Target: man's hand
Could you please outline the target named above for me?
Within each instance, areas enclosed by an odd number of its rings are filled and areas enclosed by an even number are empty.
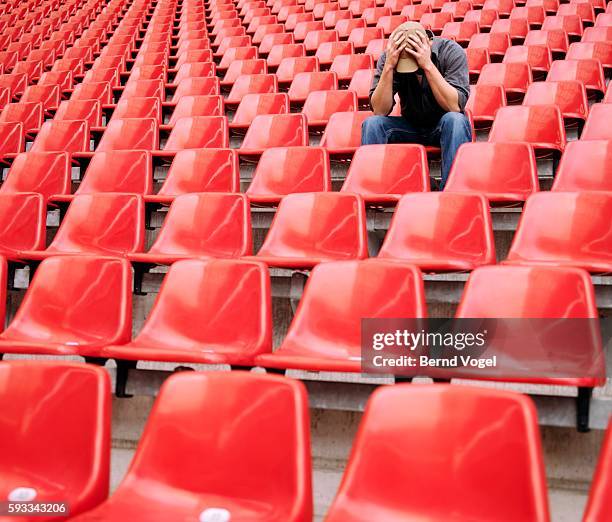
[[[400,55],[402,51],[405,38],[405,34],[402,30],[391,35],[388,41],[386,52],[385,64],[385,68],[390,69],[394,69],[397,65]]]
[[[434,65],[431,59],[431,44],[427,36],[418,31],[416,31],[408,36],[404,47],[405,51],[414,57],[419,67],[426,72],[431,69]]]

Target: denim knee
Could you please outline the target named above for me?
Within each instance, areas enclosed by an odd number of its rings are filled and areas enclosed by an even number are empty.
[[[362,145],[375,144],[385,144],[387,140],[386,132],[385,128],[386,118],[385,116],[371,116],[364,120],[362,124]]]
[[[453,135],[460,136],[462,134],[471,141],[471,129],[468,118],[463,113],[455,112],[447,112],[441,117],[440,124],[441,133],[450,133]]]

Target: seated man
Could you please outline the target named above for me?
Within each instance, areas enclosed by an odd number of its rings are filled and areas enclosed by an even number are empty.
[[[458,147],[463,143],[472,141],[470,122],[463,113],[469,94],[469,79],[466,53],[457,43],[451,40],[436,38],[418,22],[408,22],[399,26],[390,36],[386,51],[379,58],[370,93],[371,106],[375,115],[365,120],[362,127],[362,144],[415,143],[441,147],[442,155],[441,159],[442,189],[445,183]],[[397,92],[401,105],[401,116],[388,116],[394,105],[394,96]]]

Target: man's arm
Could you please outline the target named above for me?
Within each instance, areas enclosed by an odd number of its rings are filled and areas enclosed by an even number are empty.
[[[371,106],[375,115],[381,115],[386,116],[392,111],[394,104],[393,79],[393,73],[398,61],[401,52],[400,45],[405,38],[403,32],[398,35],[391,35],[385,54],[381,56],[381,63],[379,63],[377,74],[378,78],[374,80],[377,84],[370,97]],[[382,65],[382,70],[379,66]]]
[[[438,104],[447,112],[461,112],[462,109],[458,90],[446,80],[431,60],[431,44],[427,37],[417,32],[408,36],[408,40],[412,47],[406,47],[406,51],[414,56],[420,68],[424,71],[434,96]]]

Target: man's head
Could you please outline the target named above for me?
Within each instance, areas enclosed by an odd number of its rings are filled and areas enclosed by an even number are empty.
[[[411,34],[419,33],[429,40],[433,39],[433,33],[429,30],[427,30],[418,22],[409,21],[402,24],[395,29],[389,38],[396,38],[401,33],[405,33],[405,36],[402,41],[402,51],[396,67],[397,72],[402,73],[413,73],[417,71],[419,67],[415,58],[406,51],[406,47],[411,45],[407,37]]]

